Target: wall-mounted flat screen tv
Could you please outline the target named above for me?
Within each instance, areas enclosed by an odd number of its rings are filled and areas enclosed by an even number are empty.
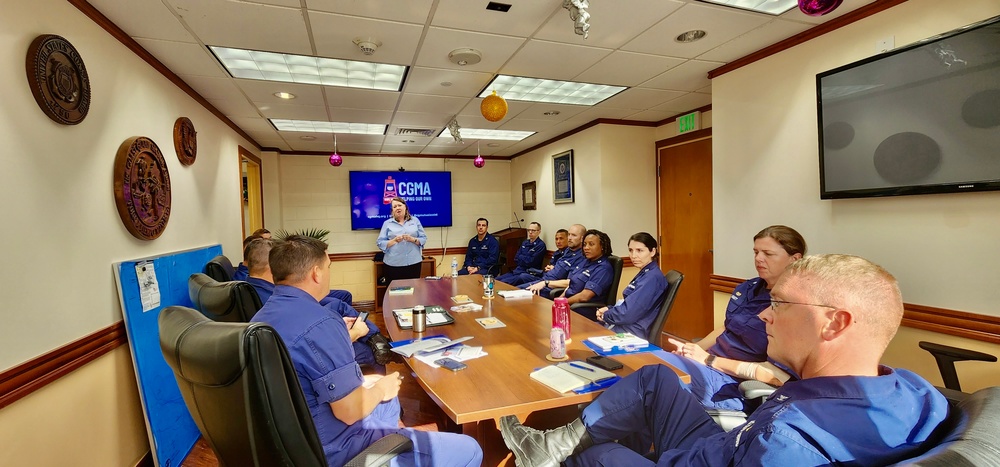
[[[1000,20],[999,16],[819,74],[817,78],[821,199],[828,199],[994,190],[1000,190]]]
[[[424,227],[444,227],[452,225],[452,205],[451,172],[443,172],[351,171],[349,175],[349,184],[352,230],[380,229],[384,221],[391,216],[391,199],[398,196],[406,200],[410,213],[418,218]]]

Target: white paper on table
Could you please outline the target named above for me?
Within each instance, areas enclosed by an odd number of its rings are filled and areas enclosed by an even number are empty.
[[[423,354],[415,355],[415,358],[425,363],[434,368],[438,368],[441,366],[433,362],[442,358],[451,358],[457,361],[466,361],[483,356],[488,355],[486,352],[482,351],[482,347],[476,347],[471,349],[480,349],[477,351],[467,351],[463,354],[462,348],[471,348],[463,345],[428,354]]]
[[[135,266],[140,292],[140,298],[142,305],[143,313],[152,310],[160,306],[160,295],[159,291],[153,263],[150,261],[137,262]]]

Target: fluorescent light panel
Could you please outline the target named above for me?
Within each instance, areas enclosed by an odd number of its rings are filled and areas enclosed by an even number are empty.
[[[503,99],[539,102],[580,105],[592,106],[628,88],[625,87],[553,80],[502,75],[498,75],[494,79],[478,97],[490,96],[495,89]]]
[[[321,133],[362,134],[369,134],[384,135],[388,125],[380,124],[355,123],[316,121],[277,119],[268,119],[278,131],[314,132]]]
[[[697,0],[702,2],[758,12],[776,16],[785,13],[798,5],[797,0]]]
[[[268,52],[212,46],[208,46],[231,75],[236,78],[369,89],[399,92],[402,87],[402,82],[408,67],[396,65]]]
[[[460,133],[463,138],[489,140],[501,140],[520,141],[536,133],[529,131],[498,130],[494,129],[484,129],[460,128]],[[440,138],[445,137],[452,138],[450,131],[446,128],[437,136]]]

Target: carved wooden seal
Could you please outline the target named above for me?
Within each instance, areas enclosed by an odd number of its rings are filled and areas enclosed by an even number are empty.
[[[132,137],[123,142],[117,152],[114,171],[114,191],[117,208],[123,223],[130,233],[137,238],[145,240],[156,239],[164,230],[169,218],[171,206],[171,184],[166,163],[157,145],[147,137]]]
[[[26,69],[29,86],[36,101],[45,114],[58,123],[72,125],[80,123],[87,115],[91,101],[91,90],[88,76],[83,60],[75,48],[63,37],[56,35],[41,35],[34,40],[29,47],[26,59]]]
[[[186,117],[180,117],[175,122],[173,136],[175,150],[180,161],[185,166],[191,166],[195,161],[197,153],[197,141],[195,128],[191,120]]]

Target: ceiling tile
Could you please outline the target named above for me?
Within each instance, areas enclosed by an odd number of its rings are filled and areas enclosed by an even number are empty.
[[[418,112],[435,113],[453,115],[457,114],[471,100],[466,97],[456,97],[425,95],[420,94],[406,93],[401,97],[398,110],[402,112]]]
[[[527,37],[535,31],[552,15],[562,10],[562,0],[505,0],[501,2],[512,5],[508,12],[501,12],[485,9],[487,1],[451,0],[440,0],[431,25],[457,29],[474,30],[480,32]]]
[[[679,97],[685,93],[682,92],[640,88],[631,88],[603,102],[610,108],[642,110],[648,109]]]
[[[586,47],[545,41],[531,40],[501,69],[502,74],[527,77],[540,77],[559,80],[570,80],[611,53],[613,50],[590,47]]]
[[[250,100],[258,104],[266,103],[296,105],[323,106],[324,104],[322,89],[320,86],[304,84],[243,79],[234,79],[236,85],[248,96]],[[288,100],[273,96],[277,92],[286,92],[294,94],[297,98]]]
[[[717,62],[711,62],[696,60],[690,60],[640,85],[644,88],[691,91],[702,88],[710,84],[707,74],[710,71],[723,65],[723,63]]]
[[[669,112],[659,111],[648,110],[630,115],[626,117],[628,120],[632,120],[652,122],[657,122],[677,115],[677,112]]]
[[[627,2],[603,1],[591,2],[588,11],[591,16],[589,33],[587,39],[575,33],[575,22],[569,17],[569,10],[562,9],[552,16],[533,37],[539,39],[573,44],[616,49],[633,39],[638,34],[651,26],[682,6],[683,2],[671,0],[631,0]]]
[[[229,119],[248,132],[261,132],[271,134],[273,134],[275,138],[280,138],[277,132],[267,119],[258,117],[254,118],[248,117],[238,117],[230,116]]]
[[[516,118],[505,122],[498,128],[502,130],[519,131],[529,131],[538,132],[543,131],[561,122],[563,120],[535,120],[524,118]]]
[[[590,68],[575,77],[572,81],[625,86],[635,86],[647,80],[684,62],[684,59],[620,51],[615,51]]]
[[[195,90],[198,94],[207,99],[225,100],[232,99],[246,99],[239,89],[235,84],[233,78],[220,78],[200,76],[184,75],[180,75],[180,78]]]
[[[525,42],[525,38],[488,34],[433,27],[428,30],[416,61],[416,65],[438,68],[486,72],[492,73],[499,69],[514,53]],[[477,64],[461,66],[453,63],[449,60],[449,53],[458,48],[470,48],[478,50],[482,55],[482,61]]]
[[[342,0],[308,0],[308,9],[326,12],[411,23],[424,24],[428,19],[433,0],[412,0],[387,2],[381,1],[354,1],[346,2]],[[300,0],[294,0],[297,4]]]
[[[410,93],[449,96],[476,96],[492,79],[492,73],[472,72],[419,67],[412,67],[407,75],[404,91]],[[446,87],[440,84],[444,82],[452,83]]]
[[[778,19],[775,19],[698,56],[698,59],[725,62],[733,61],[791,36],[810,29],[813,25]]]
[[[206,45],[224,46],[267,51],[311,55],[312,51],[302,12],[298,9],[229,1],[170,0],[175,12],[199,38]],[[239,18],[238,22],[232,19]]]
[[[227,99],[223,100],[217,99],[205,99],[229,118],[237,117],[260,118],[260,114],[255,106],[245,99]]]
[[[712,104],[712,97],[710,94],[696,93],[689,93],[682,96],[650,109],[656,111],[664,111],[670,113],[681,113],[690,111],[708,105]]]
[[[318,56],[370,62],[410,65],[413,61],[422,33],[422,26],[397,22],[369,19],[311,11],[309,13],[310,25]],[[382,43],[371,56],[364,55],[358,46],[352,42],[356,38],[374,38]]]
[[[345,108],[393,111],[400,97],[401,93],[397,92],[351,88],[324,86],[323,91],[326,96],[326,102],[328,106],[335,108]]]
[[[439,130],[443,129],[451,119],[453,115],[449,114],[432,114],[420,112],[396,112],[392,121],[393,126],[412,128],[433,128]]]
[[[530,107],[517,115],[517,118],[533,119],[538,120],[562,121],[572,117],[590,108],[590,106],[547,103],[533,103]],[[544,115],[546,112],[558,112],[558,115]]]
[[[115,0],[90,0],[89,3],[96,8],[129,35],[134,38],[146,38],[170,41],[195,43],[196,41],[161,0],[131,0],[127,1]],[[154,19],[151,21],[136,20],[142,18]]]
[[[326,107],[321,105],[319,106],[287,104],[283,104],[270,102],[254,102],[262,114],[267,118],[318,121],[330,121]]]
[[[339,122],[388,124],[392,117],[392,111],[386,111],[359,109],[351,109],[337,108],[329,107],[331,121]]]
[[[176,74],[208,76],[215,77],[229,77],[229,75],[214,57],[201,46],[197,44],[138,38],[135,40],[145,49]]]
[[[686,58],[693,58],[705,52],[755,28],[769,21],[771,16],[746,12],[734,9],[693,3],[688,3],[676,12],[643,33],[622,47],[623,50]],[[690,30],[703,30],[708,33],[705,37],[695,42],[684,44],[674,40],[675,36]]]

